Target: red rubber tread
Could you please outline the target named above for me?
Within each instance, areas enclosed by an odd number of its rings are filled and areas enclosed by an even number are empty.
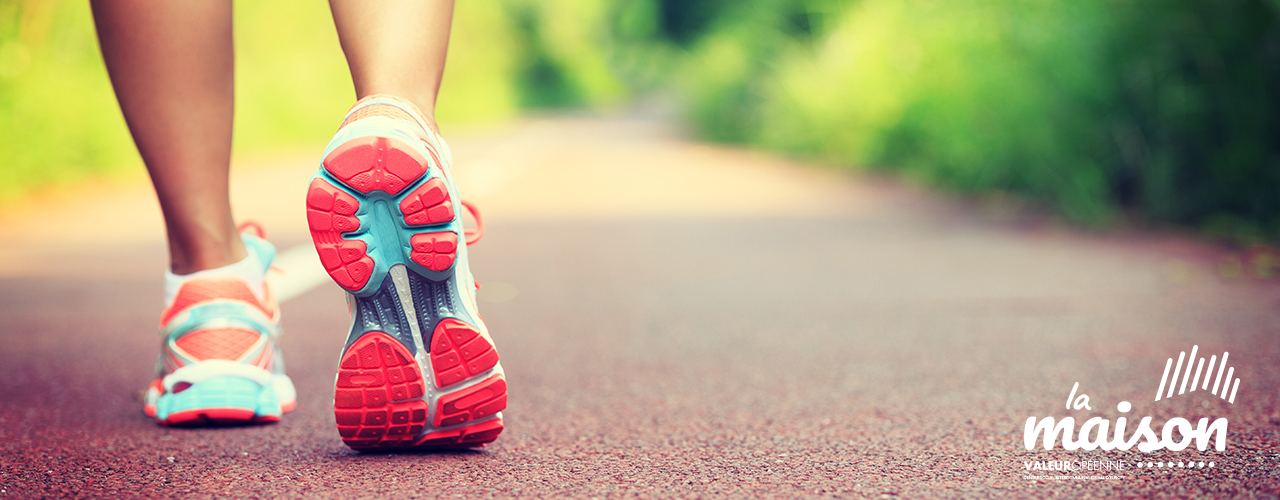
[[[255,413],[254,409],[238,408],[203,408],[176,412],[169,414],[167,419],[163,423],[173,426],[199,426],[223,424],[232,424],[253,422]]]
[[[425,388],[419,365],[401,344],[385,333],[373,332],[362,337],[348,348],[341,361],[335,391],[335,415],[340,436],[347,445],[354,449],[369,449],[412,446],[427,421],[428,403],[421,400]]]
[[[497,418],[456,429],[429,433],[417,442],[416,447],[426,449],[453,449],[479,447],[495,440],[505,427],[502,418]]]
[[[470,377],[479,375],[493,368],[500,361],[494,346],[472,326],[456,319],[448,318],[438,323],[433,333],[430,352],[436,387],[442,388],[458,383]]]
[[[457,233],[449,231],[443,232],[424,233],[412,235],[410,239],[411,247],[410,258],[415,262],[433,271],[443,271],[452,266],[456,258],[456,252],[459,239]]]
[[[505,380],[502,375],[496,374],[473,386],[440,397],[432,425],[438,427],[448,427],[493,416],[506,407],[507,397],[507,389]]]
[[[364,193],[380,190],[395,195],[426,173],[428,168],[427,160],[407,144],[393,138],[374,136],[367,136],[350,140],[338,146],[325,157],[323,164],[325,170],[351,188]]]
[[[399,207],[404,217],[405,223],[411,226],[437,224],[452,221],[455,214],[452,200],[450,198],[444,181],[438,178],[433,178],[416,188],[399,203]]]
[[[367,246],[363,241],[343,239],[341,233],[359,230],[360,222],[355,215],[359,208],[358,200],[325,180],[317,178],[312,181],[307,193],[307,208],[308,222],[313,242],[323,266],[336,283],[348,290],[357,291],[365,286],[374,268],[374,263],[367,253]]]

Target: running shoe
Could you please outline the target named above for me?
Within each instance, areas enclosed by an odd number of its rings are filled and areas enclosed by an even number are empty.
[[[182,281],[172,301],[162,313],[160,321],[162,344],[156,370],[158,375],[145,392],[144,412],[163,425],[190,426],[274,422],[296,407],[296,391],[285,371],[278,340],[281,333],[277,303],[265,279],[260,288],[252,286],[241,278],[228,276],[210,277],[195,276]],[[265,274],[275,256],[275,248],[264,239],[260,226],[241,227],[243,241],[252,258],[262,265]]]
[[[467,245],[478,240],[484,224],[472,206],[461,202],[451,175],[451,152],[441,137],[429,129],[414,105],[387,95],[365,97],[353,107],[325,151],[321,168],[312,178],[306,198],[309,228],[321,262],[333,280],[347,291],[352,322],[339,363],[333,406],[340,436],[347,445],[356,450],[403,449],[448,449],[478,447],[495,440],[502,430],[507,394],[506,382],[493,342],[477,311],[475,295],[477,287],[468,267]],[[465,206],[477,220],[478,232],[464,231],[459,211]]]

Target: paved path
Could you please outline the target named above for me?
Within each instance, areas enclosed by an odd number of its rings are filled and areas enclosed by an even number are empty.
[[[286,360],[300,392],[300,407],[277,425],[196,430],[160,428],[141,414],[140,391],[151,378],[165,256],[155,202],[143,183],[127,181],[57,195],[0,216],[7,229],[0,240],[0,497],[447,496],[770,496],[913,497],[1185,495],[1279,495],[1280,287],[1252,276],[1268,262],[1174,236],[1092,235],[990,204],[952,202],[893,183],[792,164],[766,155],[687,142],[657,120],[572,117],[521,122],[498,129],[459,133],[454,140],[461,189],[485,211],[489,233],[472,251],[484,314],[504,359],[511,393],[506,434],[483,451],[434,454],[359,454],[344,448],[333,427],[331,388],[347,315],[340,290],[327,282],[312,289],[307,251],[298,252],[281,280],[297,294],[284,306]],[[1151,414],[1156,429],[1170,418],[1229,418],[1227,452],[1025,451],[1022,427],[1028,416],[1118,419],[1121,400],[1132,402],[1131,420]],[[260,159],[236,166],[237,215],[262,220],[283,250],[306,243],[300,198],[315,158],[306,154]],[[1201,390],[1152,401],[1167,361],[1195,345],[1205,355],[1227,352],[1239,387],[1233,404]],[[1028,461],[1123,462],[1121,471],[1028,472]],[[1063,408],[1076,381],[1092,410]]]

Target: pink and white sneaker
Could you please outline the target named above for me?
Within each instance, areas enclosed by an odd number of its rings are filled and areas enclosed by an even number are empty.
[[[296,391],[285,371],[278,340],[281,332],[276,301],[267,281],[253,284],[235,276],[211,274],[205,272],[183,279],[160,319],[162,340],[161,353],[157,362],[157,376],[145,393],[144,412],[161,424],[190,426],[273,422],[296,407]],[[265,275],[275,255],[275,248],[264,239],[260,228],[251,224],[248,229],[257,229],[257,234],[245,230],[241,236],[250,255],[246,265],[261,266],[257,271]]]
[[[474,282],[467,261],[467,245],[477,241],[484,225],[472,206],[461,202],[451,176],[451,152],[441,137],[430,130],[415,105],[390,96],[374,95],[357,102],[326,149],[320,170],[312,177],[306,199],[309,227],[321,262],[334,281],[347,291],[352,319],[346,345],[341,354],[333,405],[339,433],[348,446],[360,450],[411,448],[436,449],[479,447],[496,439],[504,427],[501,412],[506,406],[507,387],[496,349],[477,311]],[[459,209],[464,206],[474,214],[479,227],[476,232],[464,231]]]

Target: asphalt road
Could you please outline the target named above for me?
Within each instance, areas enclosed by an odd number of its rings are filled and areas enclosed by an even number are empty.
[[[274,425],[193,430],[162,428],[141,413],[140,393],[152,377],[165,254],[155,202],[137,178],[55,193],[0,216],[0,351],[0,497],[280,497],[675,496],[952,497],[1279,496],[1280,291],[1267,258],[1169,233],[1093,233],[1071,228],[999,200],[977,203],[948,199],[901,184],[684,140],[661,120],[562,116],[455,134],[461,190],[484,210],[489,232],[471,251],[485,315],[511,384],[506,433],[481,452],[364,454],[345,449],[334,428],[331,387],[348,317],[340,289],[330,284],[307,288],[283,305],[286,362],[299,391],[299,408]],[[1169,418],[1227,418],[1226,451],[1026,451],[1022,431],[1028,416],[1119,419],[1118,402],[1131,401],[1130,421],[1150,414],[1156,434]],[[315,159],[307,152],[251,159],[236,166],[238,215],[263,220],[282,250],[306,243],[301,196]],[[1227,352],[1239,387],[1233,403],[1199,390],[1153,400],[1166,363],[1194,345],[1205,355]],[[1083,471],[1027,471],[1028,463],[1063,461]],[[1076,382],[1092,409],[1064,408]]]

